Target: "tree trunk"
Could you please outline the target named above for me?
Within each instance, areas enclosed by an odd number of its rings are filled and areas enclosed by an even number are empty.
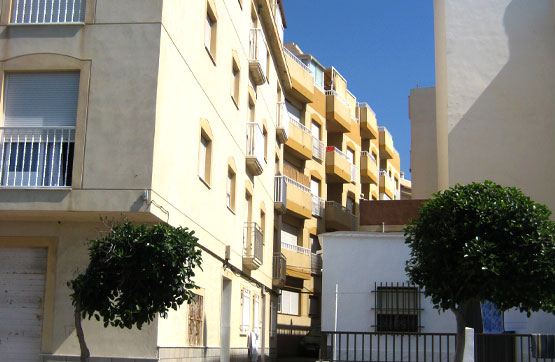
[[[81,354],[80,358],[81,362],[89,362],[90,353],[86,344],[83,331],[81,321],[82,323],[81,312],[80,307],[76,305],[74,313],[76,332],[79,342]]]
[[[463,315],[461,306],[458,308],[451,308],[451,309],[455,315],[457,324],[456,344],[456,348],[455,353],[454,362],[463,362],[464,353],[465,345],[465,329],[466,325],[464,315]]]

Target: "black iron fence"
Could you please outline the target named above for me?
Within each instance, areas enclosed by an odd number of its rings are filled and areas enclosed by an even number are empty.
[[[449,362],[453,360],[455,352],[456,335],[452,333],[407,333],[385,332],[322,332],[322,340],[320,355],[322,361],[346,362]],[[549,339],[543,340],[538,336],[526,334],[475,334],[474,348],[475,362],[555,362],[554,348]]]

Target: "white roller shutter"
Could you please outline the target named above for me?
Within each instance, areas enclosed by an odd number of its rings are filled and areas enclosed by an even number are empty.
[[[58,127],[75,126],[78,99],[79,81],[79,72],[27,72],[23,73],[6,73],[5,79],[4,122],[4,127]]]
[[[301,115],[301,111],[288,101],[286,99],[286,107],[289,114],[290,118],[296,120],[294,121],[300,122]]]
[[[46,265],[47,261],[47,250],[38,248],[0,248],[0,362],[39,362],[42,328]]]
[[[283,223],[282,225],[281,236],[281,242],[287,244],[295,246],[299,245],[298,244],[298,228],[295,227],[288,224]]]

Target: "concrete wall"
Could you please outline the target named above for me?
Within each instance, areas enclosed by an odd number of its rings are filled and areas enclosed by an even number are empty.
[[[436,15],[441,18],[445,25],[446,50],[435,57],[445,57],[445,63],[435,68],[438,90],[438,98],[447,104],[447,118],[439,122],[447,122],[449,150],[449,185],[489,179],[502,184],[518,186],[533,199],[546,204],[553,210],[555,206],[555,174],[549,170],[555,162],[555,149],[553,125],[555,82],[555,31],[554,4],[552,0],[498,0],[485,2],[478,0],[444,0],[444,14],[442,6],[436,6]],[[446,104],[437,104],[437,110],[441,109]]]

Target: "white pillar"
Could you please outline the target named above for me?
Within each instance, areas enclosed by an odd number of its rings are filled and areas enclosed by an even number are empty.
[[[474,362],[474,329],[472,328],[467,328],[469,327],[465,328],[465,345],[463,357],[463,362]]]

